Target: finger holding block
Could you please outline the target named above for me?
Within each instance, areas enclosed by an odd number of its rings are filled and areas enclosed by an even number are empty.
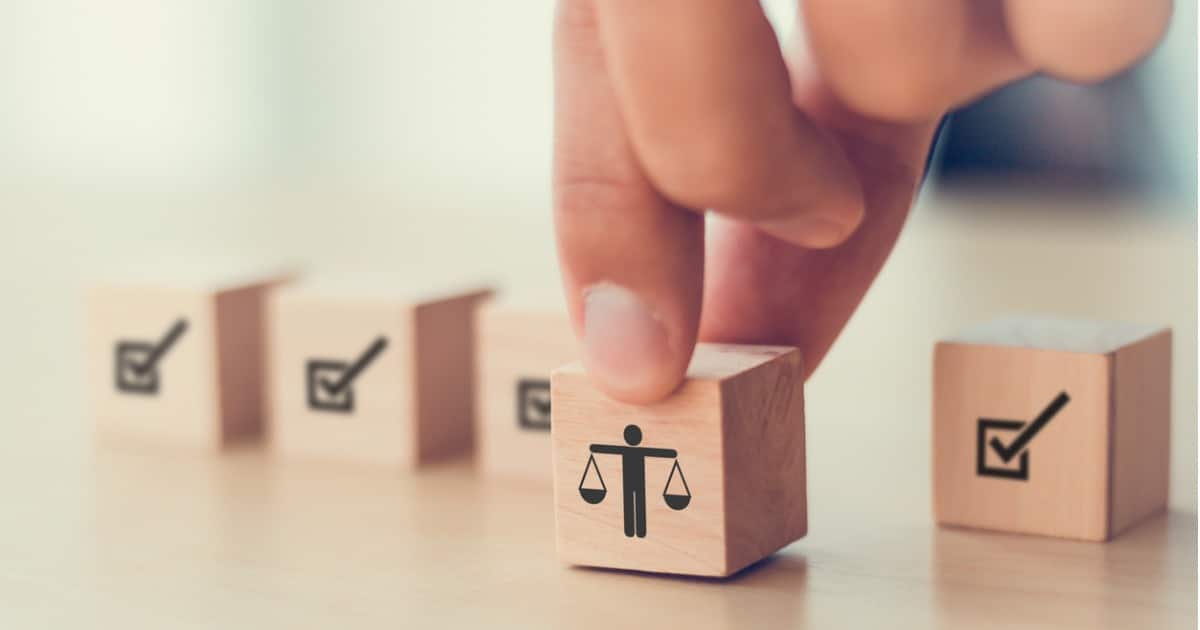
[[[936,345],[934,362],[933,451],[935,517],[942,524],[1097,541],[1106,541],[1138,521],[1166,508],[1168,484],[1171,336],[1168,329],[1127,324],[1035,318],[1009,318],[984,324]]]
[[[791,347],[699,344],[682,385],[669,398],[651,405],[632,405],[610,399],[592,386],[578,362],[556,370],[552,377],[554,484],[558,554],[570,564],[715,577],[729,576],[804,536],[807,530],[803,372],[800,353]]]
[[[381,280],[375,285],[326,279],[284,288],[270,295],[271,342],[270,347],[271,412],[270,437],[273,451],[286,457],[403,468],[409,468],[469,449],[472,438],[474,310],[487,293],[484,289],[408,292],[394,290]]]
[[[291,278],[293,273],[277,265],[196,264],[141,271],[95,282],[87,291],[88,379],[97,435],[109,441],[164,444],[220,448],[259,437],[265,391],[262,374],[265,360],[264,302],[267,291]]]

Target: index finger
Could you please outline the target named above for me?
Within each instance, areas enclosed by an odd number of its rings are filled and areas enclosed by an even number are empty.
[[[827,248],[846,239],[862,220],[862,197],[854,171],[834,138],[819,127],[793,105],[791,83],[776,36],[758,2],[743,0],[605,0],[596,3],[597,23],[616,98],[637,156],[651,181],[664,196],[685,208],[708,209],[755,223],[765,231],[798,245]]]

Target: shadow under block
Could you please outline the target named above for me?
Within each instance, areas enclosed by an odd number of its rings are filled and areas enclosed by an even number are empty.
[[[558,369],[552,378],[554,480],[558,554],[570,564],[716,577],[729,576],[804,536],[807,530],[803,372],[800,351],[787,347],[702,344],[697,347],[682,386],[667,399],[648,406],[621,404],[593,388],[578,362]]]
[[[1141,519],[1165,509],[1167,500],[1170,417],[1171,332],[1164,328],[1096,322],[1023,318],[994,321],[936,345],[934,360],[933,443],[934,517],[941,524],[1105,542]]]
[[[408,468],[468,449],[472,443],[473,367],[475,344],[473,330],[474,311],[485,291],[465,291],[445,295],[414,298],[368,293],[361,294],[321,291],[298,286],[283,289],[270,296],[270,371],[271,419],[268,431],[274,452],[289,457]]]
[[[260,436],[265,396],[263,378],[265,359],[265,293],[291,276],[282,273],[222,282],[142,284],[107,284],[90,287],[87,294],[88,381],[98,436],[126,441],[171,443],[194,446],[219,447]]]
[[[576,358],[576,343],[566,311],[527,309],[492,302],[478,311],[476,333],[479,346],[477,357],[477,374],[480,390],[476,411],[476,442],[481,467],[490,476],[536,481],[548,488],[552,481],[550,424],[551,420],[550,376],[554,369]]]

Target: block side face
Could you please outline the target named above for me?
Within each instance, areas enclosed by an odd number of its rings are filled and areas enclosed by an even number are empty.
[[[638,406],[617,402],[594,389],[583,374],[555,372],[552,378],[554,498],[559,558],[570,564],[719,577],[727,573],[724,534],[724,499],[720,397],[718,384],[706,381],[687,381],[671,397],[654,405]],[[675,451],[654,453],[644,458],[644,537],[637,536],[636,493],[630,494],[632,510],[628,513],[631,537],[626,535],[626,490],[637,491],[638,474],[630,480],[625,456],[612,451],[628,446],[624,431],[627,425],[638,425],[643,438],[637,447]],[[592,455],[606,490],[590,502],[580,488],[591,490],[601,486],[589,472]],[[680,499],[669,499],[678,507],[672,508],[664,494],[681,495],[685,485],[692,498],[680,507]],[[677,461],[685,482],[672,477]]]
[[[474,314],[479,301],[476,295],[417,307],[413,315],[415,338],[412,342],[415,349],[413,365],[416,386],[415,411],[417,422],[417,458],[419,462],[431,461],[469,449],[473,440],[472,426],[476,385],[474,367],[476,340],[474,332]]]
[[[300,301],[274,296],[270,308],[270,432],[272,449],[283,456],[374,465],[406,466],[413,464],[416,437],[413,410],[412,311],[384,303],[370,304],[309,300]],[[362,366],[356,373],[349,372],[356,363]]]
[[[798,351],[781,355],[776,359],[722,384],[723,435],[725,468],[727,572],[731,574],[759,560],[807,534],[807,494],[804,399],[803,389],[804,369]]]
[[[935,516],[938,523],[1089,540],[1104,540],[1108,534],[1108,460],[1110,380],[1108,356],[942,342],[934,352],[933,459]],[[1036,419],[1044,414],[1049,419],[1039,425]],[[1066,401],[1055,403],[1065,391]]]
[[[557,312],[515,312],[484,308],[478,312],[476,332],[479,351],[476,355],[479,392],[475,414],[475,430],[477,451],[481,468],[489,475],[530,481],[550,486],[552,481],[550,422],[550,374],[556,367],[575,359],[576,343],[566,314]]]
[[[1165,509],[1168,501],[1170,445],[1172,334],[1165,332],[1142,342],[1118,351],[1113,359],[1113,418],[1111,492],[1111,533],[1115,535],[1145,517]]]
[[[216,373],[219,395],[221,438],[223,444],[256,438],[261,435],[265,413],[266,387],[264,375],[266,371],[266,310],[265,297],[274,286],[269,284],[244,287],[219,293],[216,298],[216,346],[217,358]]]
[[[95,287],[88,292],[86,323],[88,385],[97,434],[121,439],[209,447],[220,444],[216,374],[216,352],[215,307],[213,294],[197,290],[160,289],[140,287]]]

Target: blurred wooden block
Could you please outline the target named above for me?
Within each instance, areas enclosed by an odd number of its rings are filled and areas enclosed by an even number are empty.
[[[538,309],[497,302],[482,307],[478,313],[476,335],[479,345],[477,368],[480,390],[476,412],[476,439],[481,467],[491,476],[540,482],[549,487],[552,481],[550,425],[551,419],[550,375],[555,368],[575,359],[576,342],[565,310]]]
[[[127,442],[155,442],[216,448],[257,437],[261,434],[264,395],[263,369],[265,361],[265,295],[270,288],[292,277],[289,272],[277,270],[255,272],[244,269],[180,269],[175,277],[169,269],[126,280],[105,282],[91,286],[87,293],[87,371],[96,429],[99,437]]]
[[[1168,329],[1126,324],[1027,318],[996,320],[936,345],[934,363],[933,439],[934,502],[938,523],[1103,542],[1145,517],[1165,509],[1167,499],[1170,420],[1171,333]]]
[[[552,378],[554,470],[558,553],[565,562],[582,565],[705,576],[728,576],[804,536],[807,530],[803,373],[800,354],[795,348],[702,344],[696,349],[683,386],[667,399],[649,406],[628,405],[611,399],[592,387],[578,362],[556,370]]]
[[[286,456],[408,468],[470,448],[472,438],[474,310],[487,291],[472,289],[406,294],[385,287],[369,288],[314,283],[283,288],[270,296],[271,443],[274,451]]]

